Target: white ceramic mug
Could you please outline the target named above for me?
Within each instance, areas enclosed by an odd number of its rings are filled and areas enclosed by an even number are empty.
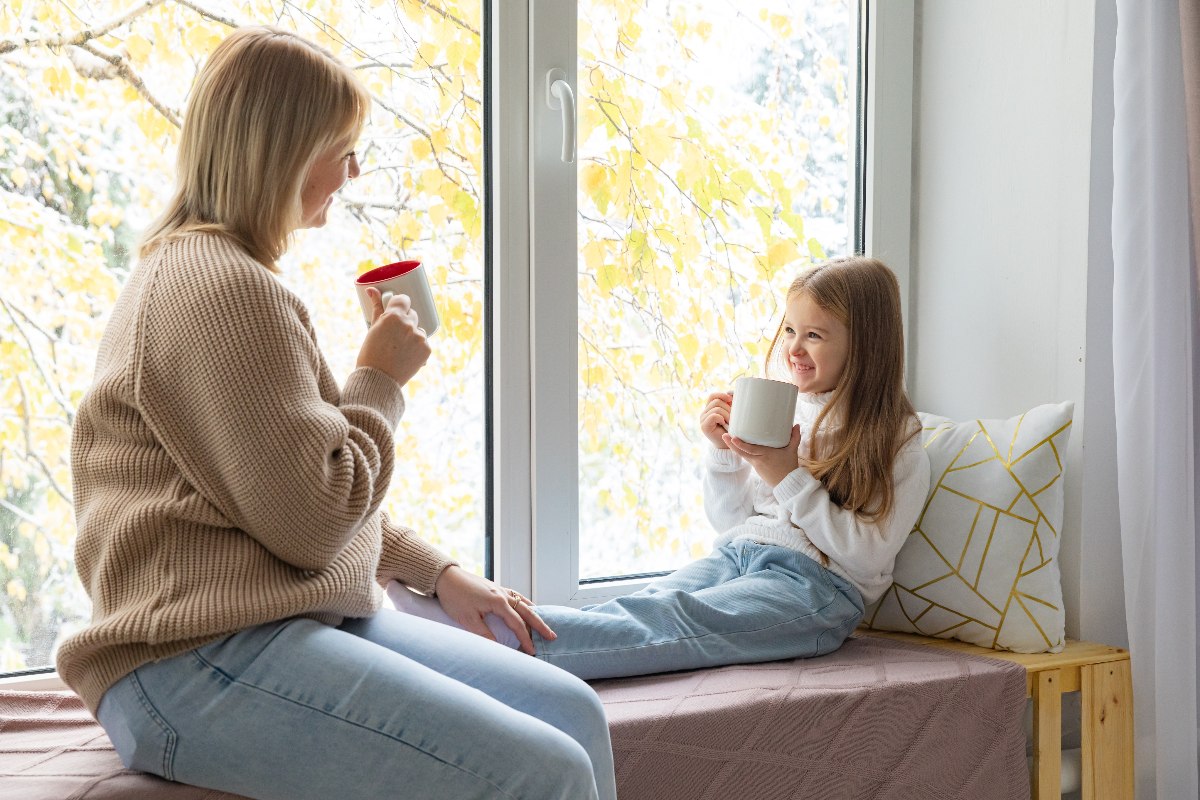
[[[406,260],[374,268],[359,276],[354,284],[367,325],[371,324],[373,308],[366,290],[369,286],[380,290],[385,306],[394,294],[404,294],[410,298],[411,307],[416,313],[418,318],[417,325],[424,330],[427,336],[431,336],[439,327],[439,318],[426,272],[420,261]]]
[[[798,388],[792,383],[757,377],[743,377],[735,380],[728,431],[732,435],[748,443],[775,448],[784,447],[790,442],[798,394]]]

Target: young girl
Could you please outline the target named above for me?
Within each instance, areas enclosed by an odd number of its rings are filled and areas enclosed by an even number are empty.
[[[929,480],[929,464],[917,433],[921,428],[903,388],[903,341],[898,282],[892,272],[878,260],[857,257],[830,261],[798,277],[788,290],[785,314],[767,356],[767,372],[781,365],[801,394],[790,443],[782,449],[754,446],[727,433],[733,395],[723,392],[710,394],[699,425],[711,445],[706,456],[705,511],[719,534],[713,553],[655,581],[637,593],[580,609],[541,605],[535,610],[557,635],[553,640],[533,632],[538,657],[587,680],[824,654],[836,650],[860,621],[865,605],[879,598],[891,583],[894,560],[925,503]]]

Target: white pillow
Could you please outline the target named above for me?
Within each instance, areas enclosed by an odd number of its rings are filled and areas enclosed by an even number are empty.
[[[956,639],[995,649],[1029,653],[1061,651],[1065,641],[1065,623],[1058,558],[1063,510],[1065,458],[1073,411],[1073,402],[1038,406],[1019,416],[1004,420],[977,420],[959,423],[927,413],[919,413],[931,469],[929,497],[917,523],[897,557],[893,585],[879,601],[866,609],[865,622],[869,627]]]

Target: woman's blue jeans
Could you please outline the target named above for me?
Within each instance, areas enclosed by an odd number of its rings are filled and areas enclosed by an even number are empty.
[[[538,657],[586,680],[821,655],[835,651],[860,622],[864,609],[860,594],[851,584],[796,550],[742,540],[717,548],[713,553],[651,583],[639,592],[579,609],[560,606],[537,605],[536,610],[558,636],[552,641],[533,633]]]
[[[596,693],[579,679],[529,656],[464,631],[386,609],[370,618],[349,620],[337,628],[299,617],[256,627],[173,658],[141,667],[108,689],[97,714],[126,765],[173,780],[269,800],[352,800],[356,798],[543,798],[616,800],[611,744],[604,712]]]

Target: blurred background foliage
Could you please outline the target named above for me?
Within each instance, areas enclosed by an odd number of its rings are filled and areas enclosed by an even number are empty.
[[[786,286],[811,261],[849,251],[853,198],[849,191],[854,149],[854,4],[844,0],[800,2],[594,2],[580,3],[578,84],[579,104],[579,209],[580,575],[585,578],[667,571],[709,551],[713,535],[702,510],[700,473],[704,444],[696,422],[709,392],[728,390],[737,376],[762,373],[765,350],[780,320]]]

